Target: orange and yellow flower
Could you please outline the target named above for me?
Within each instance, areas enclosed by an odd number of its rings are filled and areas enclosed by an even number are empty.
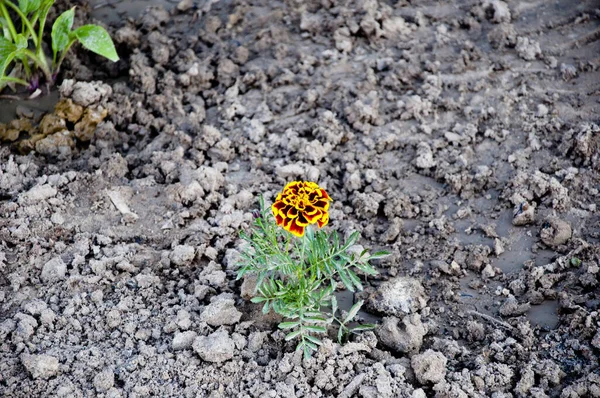
[[[277,225],[282,227],[296,236],[301,237],[304,235],[305,229],[309,224],[317,223],[320,228],[326,225],[329,220],[329,205],[332,200],[324,189],[320,188],[316,183],[305,181],[294,181],[287,184],[282,192],[278,194],[276,199],[272,206],[272,211],[275,217]]]

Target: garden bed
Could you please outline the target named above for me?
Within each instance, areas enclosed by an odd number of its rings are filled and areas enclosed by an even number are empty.
[[[600,168],[598,11],[592,1],[541,3],[399,1],[394,6],[383,1],[210,1],[161,3],[128,18],[114,18],[107,8],[81,7],[82,17],[104,17],[122,60],[117,65],[79,52],[68,58],[53,120],[61,128],[43,122],[44,97],[20,104],[19,113],[32,127],[0,148],[0,393],[13,397],[51,396],[362,397],[579,397],[600,396],[599,356]],[[249,228],[261,193],[270,204],[286,183],[295,179],[319,182],[333,199],[328,228],[346,237],[360,230],[360,246],[393,253],[375,263],[380,275],[363,279],[363,293],[338,292],[344,310],[362,298],[366,303],[360,319],[380,324],[376,330],[352,336],[348,344],[337,345],[334,331],[310,360],[305,358],[276,326],[281,319],[250,302],[250,282],[236,281],[237,260],[243,248],[238,231]],[[0,99],[1,123],[13,118],[11,101]]]

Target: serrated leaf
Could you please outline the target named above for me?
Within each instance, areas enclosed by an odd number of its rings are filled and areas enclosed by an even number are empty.
[[[312,351],[317,351],[318,349],[318,345],[310,341],[305,341],[304,344],[309,347]],[[306,337],[308,337],[307,335]]]
[[[358,325],[350,329],[351,332],[365,331],[374,329],[378,326],[374,324],[361,324],[363,325]]]
[[[311,356],[311,352],[310,348],[306,345],[305,345],[301,348],[303,348],[304,357],[307,359],[309,359]]]
[[[322,323],[326,322],[326,319],[322,316],[318,316],[320,317],[304,317],[303,320],[304,322],[311,323]]]
[[[345,270],[340,270],[339,274],[340,278],[347,289],[354,293],[355,289],[352,283],[352,282],[346,273]]]
[[[347,272],[349,277],[354,284],[356,286],[357,290],[362,291],[363,289],[360,279],[352,270],[348,269],[347,268]]]
[[[381,259],[390,255],[390,252],[386,251],[379,251],[374,253],[369,256],[369,260]]]
[[[299,325],[299,322],[295,321],[296,322],[283,322],[278,325],[278,328],[285,330],[286,329],[290,329],[295,327]]]
[[[73,23],[75,11],[75,7],[74,7],[62,13],[56,20],[53,25],[51,34],[52,42],[52,47],[54,54],[56,54],[65,50],[69,43],[69,34],[71,30]]]
[[[305,312],[304,315],[306,317],[322,317],[322,313],[313,311],[309,312]]]
[[[345,324],[352,320],[357,314],[364,303],[364,301],[360,300],[352,306],[347,315],[344,321],[344,325]]]
[[[357,266],[356,267],[363,272],[370,275],[377,275],[378,273],[378,271],[368,263],[359,263],[355,265]]]
[[[321,326],[311,325],[304,325],[303,327],[307,330],[317,333],[324,333],[326,332],[326,328]]]
[[[263,302],[269,299],[265,298],[267,297],[256,296],[258,297],[254,297],[249,300],[253,303],[258,303]]]
[[[301,328],[300,330],[297,330],[290,333],[285,336],[285,340],[288,341],[298,336],[302,333],[302,332]]]
[[[321,340],[316,337],[309,335],[305,335],[304,337],[312,343],[319,346],[323,344],[322,343]],[[315,349],[317,348],[315,345]]]
[[[356,243],[360,237],[360,233],[358,231],[354,231],[349,237],[345,243],[344,248],[346,249],[350,247]]]
[[[338,307],[337,299],[334,295],[333,297],[332,295],[331,300],[332,313],[334,316],[337,311]]]
[[[342,342],[344,331],[342,327],[340,325],[340,328],[338,330],[337,337],[338,343],[340,343],[341,344]]]

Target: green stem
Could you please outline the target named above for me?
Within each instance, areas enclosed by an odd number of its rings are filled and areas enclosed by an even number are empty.
[[[30,58],[43,72],[45,76],[47,81],[50,82],[52,81],[52,74],[49,68],[48,67],[47,63],[43,57],[39,57],[31,51],[29,50],[25,50],[24,52],[26,56]]]
[[[0,10],[8,26],[9,31],[13,40],[13,42],[16,42],[17,38],[17,33],[13,23],[11,19],[7,9],[6,8],[3,0],[0,0]]]
[[[31,70],[29,66],[29,64],[26,58],[24,56],[22,60],[23,67],[25,71],[27,79],[30,79],[31,75]]]
[[[8,1],[5,3],[14,10],[19,16],[22,20],[22,21],[26,26],[30,33],[34,42],[34,44],[37,49],[38,43],[38,41],[36,33],[31,24],[27,18],[27,17],[18,7],[10,1]]]
[[[23,85],[28,86],[29,86],[29,83],[26,81],[22,79],[11,77],[6,76],[1,78],[0,77],[0,82],[12,82]]]

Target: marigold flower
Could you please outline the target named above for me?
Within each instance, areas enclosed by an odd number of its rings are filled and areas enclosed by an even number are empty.
[[[331,199],[325,190],[321,188],[314,182],[302,181],[294,181],[287,184],[282,192],[278,194],[276,199],[272,206],[272,211],[275,217],[277,225],[282,227],[296,236],[301,237],[304,235],[305,227],[311,224],[317,223],[320,228],[326,225],[329,220],[329,216],[328,211]]]

